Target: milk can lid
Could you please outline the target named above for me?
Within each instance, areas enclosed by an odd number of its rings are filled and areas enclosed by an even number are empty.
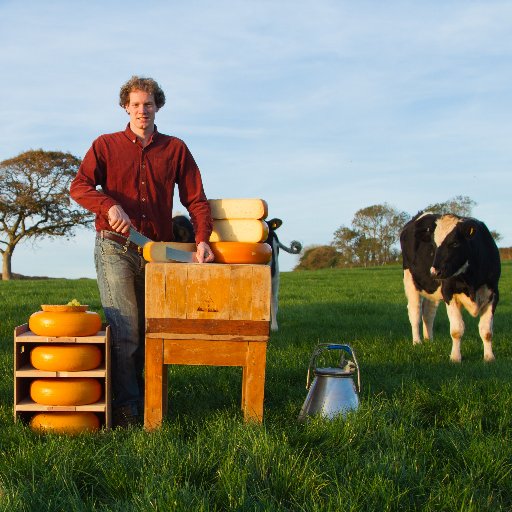
[[[354,375],[355,368],[350,368],[344,367],[346,368],[336,367],[328,367],[326,368],[318,368],[314,369],[314,374],[322,376],[343,377],[348,377]]]

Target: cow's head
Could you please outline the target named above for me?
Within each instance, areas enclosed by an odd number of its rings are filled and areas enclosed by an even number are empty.
[[[431,270],[431,275],[437,279],[446,279],[463,273],[468,269],[471,249],[471,241],[479,228],[477,222],[473,219],[466,219],[453,215],[444,215],[438,219],[434,235],[434,241],[436,245],[436,249]]]
[[[417,268],[424,268],[429,269],[433,261],[435,248],[433,237],[436,226],[436,221],[440,216],[429,212],[419,212],[405,227],[400,236],[400,242],[402,247],[402,251],[407,254],[410,261]]]
[[[182,215],[178,215],[172,218],[172,225],[174,241],[178,242],[182,242],[193,243],[195,240],[194,229],[192,224],[188,217]]]
[[[274,231],[278,229],[282,224],[282,220],[278,218],[274,218],[266,222],[269,228],[269,230]]]

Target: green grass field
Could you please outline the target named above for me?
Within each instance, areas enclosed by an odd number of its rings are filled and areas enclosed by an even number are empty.
[[[241,369],[173,366],[170,372],[170,415],[161,430],[149,434],[141,429],[121,430],[71,437],[54,435],[38,436],[20,422],[13,422],[13,329],[45,303],[64,303],[75,297],[96,311],[101,311],[95,280],[0,281],[0,511],[148,511],[201,510],[378,511],[512,511],[512,305],[511,301],[512,267],[508,262],[502,266],[501,299],[495,319],[494,364],[485,364],[476,320],[466,315],[466,332],[462,344],[463,363],[458,365],[449,362],[451,343],[445,306],[439,308],[435,341],[414,347],[411,338],[400,268],[348,269],[282,274],[278,332],[272,335],[268,350],[264,425],[244,424],[239,408]],[[342,342],[353,346],[360,364],[362,379],[361,407],[345,419],[296,421],[307,393],[305,387],[307,365],[317,342]]]

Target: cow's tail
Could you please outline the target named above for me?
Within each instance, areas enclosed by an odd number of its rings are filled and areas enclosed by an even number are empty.
[[[291,254],[299,254],[302,250],[302,244],[298,241],[294,240],[290,243],[290,247],[283,245],[279,240],[278,245],[279,243],[279,248]]]

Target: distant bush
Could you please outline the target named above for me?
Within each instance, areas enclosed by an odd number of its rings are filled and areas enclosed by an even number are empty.
[[[511,260],[512,258],[512,247],[507,247],[505,248],[499,248],[499,251],[501,260]]]
[[[321,245],[323,246],[313,246],[305,249],[299,263],[294,270],[315,270],[338,267],[340,256],[336,249],[332,246]]]

